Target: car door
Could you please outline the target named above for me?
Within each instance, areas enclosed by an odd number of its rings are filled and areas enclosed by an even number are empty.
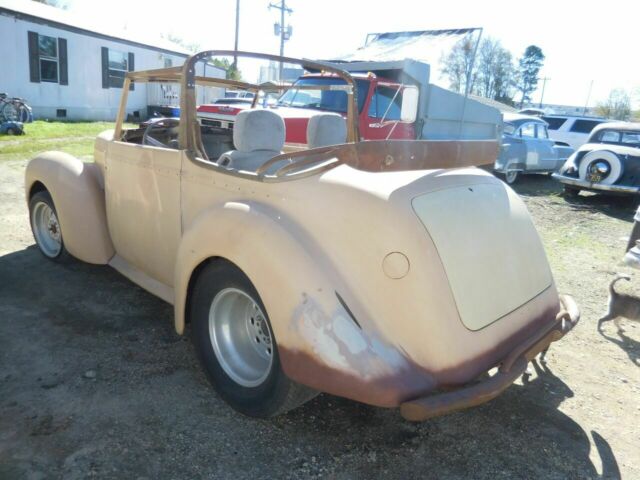
[[[364,131],[362,133],[364,138],[368,140],[383,140],[388,138],[399,139],[411,139],[415,138],[415,128],[413,124],[403,123],[401,120],[402,96],[402,89],[397,85],[390,85],[379,83],[374,86],[373,93],[369,101]]]
[[[549,170],[551,171],[556,169],[557,155],[554,146],[555,142],[549,138],[549,137],[546,125],[537,122],[536,127],[536,147],[538,151],[538,168],[542,170]]]
[[[181,154],[179,150],[114,141],[109,144],[105,161],[106,167],[105,183],[108,220],[110,234],[117,254],[130,265],[167,286],[173,285],[174,263],[181,235],[180,190]]]
[[[533,170],[537,169],[540,162],[539,156],[540,154],[537,147],[536,136],[536,125],[532,122],[526,122],[519,127],[519,136],[525,151],[525,170]]]

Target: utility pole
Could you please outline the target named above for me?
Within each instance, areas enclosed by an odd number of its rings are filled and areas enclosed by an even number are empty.
[[[551,79],[547,77],[544,77],[543,80],[543,85],[540,100],[539,104],[539,108],[542,108],[544,95],[547,81]]]
[[[269,9],[274,8],[280,11],[280,23],[276,23],[274,26],[274,34],[280,36],[280,57],[284,56],[284,42],[290,39],[292,33],[292,29],[291,25],[286,26],[285,21],[285,12],[290,14],[294,11],[286,6],[286,0],[281,0],[279,5],[271,3],[269,5]],[[279,80],[283,82],[283,63],[279,62]]]
[[[583,115],[586,115],[588,107],[588,105],[592,91],[593,83],[594,83],[593,80],[591,80],[590,85],[588,92],[587,98],[585,104],[585,106],[583,110]]]
[[[236,52],[238,51],[239,33],[239,22],[240,4],[240,0],[236,0],[236,6],[235,29],[235,36],[234,51]],[[237,54],[234,54],[233,69],[237,71]]]

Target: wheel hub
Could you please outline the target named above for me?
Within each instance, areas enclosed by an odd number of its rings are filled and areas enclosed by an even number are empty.
[[[247,387],[254,387],[260,385],[269,375],[273,362],[273,346],[272,335],[266,317],[254,299],[245,292],[235,288],[227,288],[219,292],[213,299],[209,313],[209,334],[216,357],[220,365],[227,375],[240,385]]]
[[[58,220],[56,215],[52,208],[45,202],[38,202],[33,209],[32,218],[32,226],[35,238],[38,245],[42,252],[47,256],[53,258],[59,254],[62,248],[62,236]]]

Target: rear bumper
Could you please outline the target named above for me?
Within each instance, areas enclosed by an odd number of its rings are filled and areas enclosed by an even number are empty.
[[[534,334],[511,351],[501,362],[497,373],[488,379],[469,384],[456,389],[407,401],[400,405],[400,413],[406,419],[412,421],[422,421],[431,418],[485,403],[496,397],[512,384],[517,378],[525,372],[528,362],[545,349],[553,342],[559,340],[577,324],[581,313],[572,297],[561,294],[560,299],[561,307],[553,324]]]
[[[595,184],[590,182],[562,175],[558,173],[554,173],[552,177],[559,182],[579,188],[604,191],[636,194],[640,192],[640,187],[636,187],[619,185],[607,185],[596,183]]]

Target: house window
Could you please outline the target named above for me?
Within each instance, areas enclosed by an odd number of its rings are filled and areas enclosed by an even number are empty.
[[[53,37],[42,35],[38,35],[38,47],[40,67],[40,78],[42,82],[49,82],[58,83],[58,56],[57,39]]]
[[[110,87],[122,88],[125,75],[128,70],[128,56],[126,53],[110,49],[108,54],[109,64],[109,83]]]
[[[122,88],[126,74],[134,69],[134,55],[129,52],[124,52],[119,50],[109,49],[106,47],[102,47],[102,84],[103,88]],[[133,83],[130,88],[133,89]]]
[[[165,68],[169,68],[173,66],[171,58],[166,58],[165,56],[164,61],[164,66]]]
[[[42,35],[36,32],[28,31],[29,70],[30,81],[36,83],[44,82],[53,83],[58,83],[61,85],[68,85],[68,72],[67,43],[66,39]]]

